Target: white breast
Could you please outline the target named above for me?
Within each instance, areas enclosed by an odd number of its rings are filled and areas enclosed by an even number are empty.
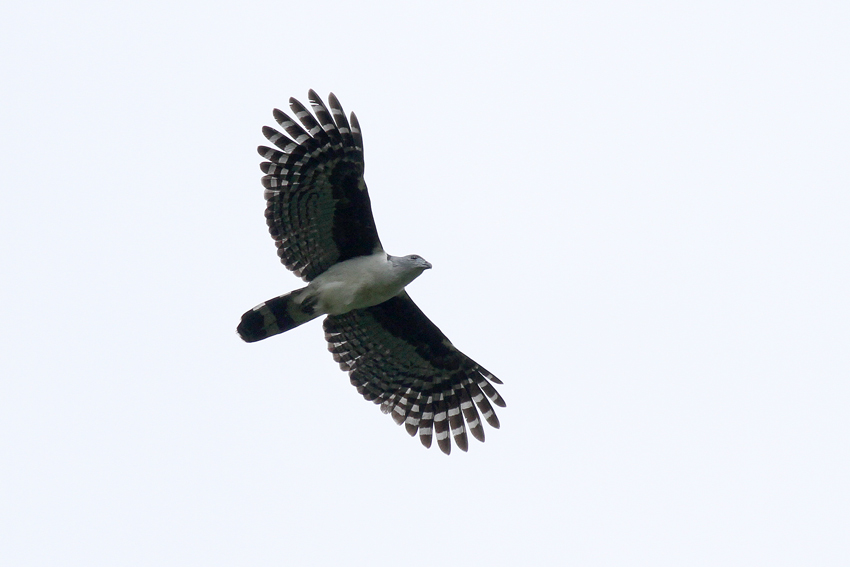
[[[311,282],[308,287],[318,294],[318,307],[323,313],[339,315],[355,309],[368,307],[382,303],[401,292],[406,284],[405,274],[394,268],[383,251],[373,255],[354,258],[334,265]]]

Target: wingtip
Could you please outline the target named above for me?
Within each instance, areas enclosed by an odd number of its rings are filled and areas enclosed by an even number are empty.
[[[483,427],[481,427],[479,422],[478,427],[470,427],[470,432],[474,438],[480,442],[485,442],[485,433]]]
[[[464,452],[468,452],[468,440],[465,436],[460,438],[455,438],[455,442],[458,448]]]

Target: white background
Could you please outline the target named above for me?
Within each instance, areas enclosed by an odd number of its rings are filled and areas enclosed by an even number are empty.
[[[12,566],[148,566],[319,565],[844,566],[850,564],[850,172],[850,9],[847,1],[611,2],[16,2],[4,7],[0,27],[0,254],[0,564]],[[279,264],[264,222],[257,147],[272,110],[313,87],[324,97],[331,89],[364,126],[367,178],[381,239],[390,253],[420,253],[435,266],[410,286],[410,294],[456,345],[505,381],[501,429],[449,457],[425,448],[358,395],[326,351],[319,321],[258,344],[243,344],[234,332],[242,311],[301,284]]]

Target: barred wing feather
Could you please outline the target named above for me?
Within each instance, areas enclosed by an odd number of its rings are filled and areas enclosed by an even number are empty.
[[[278,249],[278,255],[285,266],[308,282],[335,264],[358,256],[369,255],[382,249],[373,218],[369,196],[363,177],[364,164],[362,138],[358,121],[352,112],[350,123],[333,93],[329,97],[330,111],[314,91],[310,90],[308,95],[315,117],[296,99],[290,98],[290,107],[298,123],[279,109],[274,110],[273,116],[286,134],[270,127],[263,127],[263,134],[276,148],[261,146],[257,150],[267,160],[261,164],[267,204],[265,214],[270,233]]]
[[[334,358],[349,375],[352,383],[366,399],[380,404],[384,413],[390,413],[398,424],[404,423],[408,432],[414,436],[418,431],[422,444],[429,448],[434,436],[442,452],[450,454],[452,440],[464,452],[468,447],[467,429],[479,442],[484,440],[482,418],[495,428],[500,426],[491,403],[503,407],[505,403],[490,382],[501,383],[496,377],[458,350],[412,301],[405,291],[384,303],[344,314],[327,316],[324,323],[325,335]]]

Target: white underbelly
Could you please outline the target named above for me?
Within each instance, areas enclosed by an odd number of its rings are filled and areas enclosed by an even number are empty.
[[[318,307],[323,313],[335,315],[343,314],[355,309],[360,309],[380,304],[401,292],[404,288],[404,284],[396,279],[383,254],[379,256],[359,257],[335,265],[312,281],[309,287],[314,289],[318,298]]]
[[[319,296],[319,307],[324,313],[336,315],[343,314],[355,309],[370,307],[384,302],[400,292],[402,288],[385,289],[387,288],[378,289],[367,286],[354,287],[338,282],[334,282],[323,287]]]

